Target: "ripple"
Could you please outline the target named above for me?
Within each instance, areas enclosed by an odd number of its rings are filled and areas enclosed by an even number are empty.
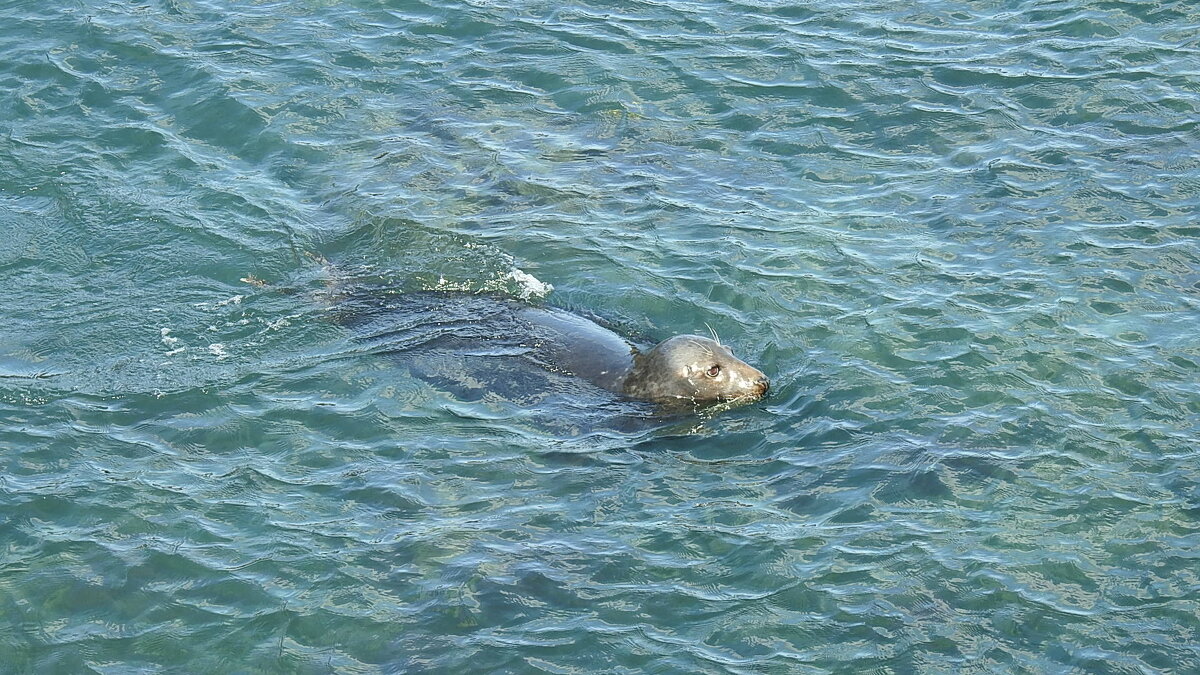
[[[1195,14],[1185,2],[902,7],[843,3],[797,7],[742,1],[716,6],[650,3],[506,7],[420,2],[402,7],[199,6],[2,9],[0,128],[0,272],[5,320],[0,327],[0,489],[9,508],[0,528],[7,556],[0,582],[6,661],[19,671],[260,670],[819,672],[957,670],[966,662],[997,670],[1197,670],[1189,632],[1197,612],[1194,554],[1197,534],[1196,272]],[[333,268],[382,286],[520,292],[519,272],[555,286],[544,301],[608,319],[624,333],[649,340],[708,324],[773,377],[773,395],[761,404],[649,430],[596,422],[630,412],[617,402],[467,400],[424,384],[328,319],[339,293]]]

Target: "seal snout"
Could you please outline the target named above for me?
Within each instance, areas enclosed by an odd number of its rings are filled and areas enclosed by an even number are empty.
[[[764,375],[755,381],[755,387],[758,397],[762,397],[766,395],[770,387],[770,380]]]

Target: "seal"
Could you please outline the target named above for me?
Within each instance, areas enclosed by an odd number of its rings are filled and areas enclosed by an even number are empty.
[[[677,335],[652,346],[640,346],[590,319],[562,309],[529,305],[504,297],[426,291],[359,296],[343,308],[348,323],[365,330],[358,338],[374,345],[372,351],[405,354],[417,371],[446,382],[448,378],[475,390],[488,389],[509,391],[535,381],[527,375],[535,368],[552,375],[577,378],[627,399],[679,407],[685,405],[697,407],[720,403],[742,404],[763,398],[769,389],[769,380],[761,371],[735,357],[729,347],[712,338],[695,335]],[[474,369],[464,375],[460,365],[471,362]]]
[[[762,372],[737,358],[729,348],[714,339],[695,335],[680,335],[669,338],[645,350],[589,319],[556,308],[522,307],[516,310],[517,319],[531,327],[530,349],[545,354],[548,363],[605,389],[631,399],[663,403],[683,402],[697,404],[737,401],[748,402],[762,398],[769,390],[769,380]]]

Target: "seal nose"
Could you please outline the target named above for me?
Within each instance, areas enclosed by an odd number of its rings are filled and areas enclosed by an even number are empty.
[[[765,376],[761,376],[755,383],[758,390],[759,397],[765,396],[769,389],[770,385],[769,379]]]

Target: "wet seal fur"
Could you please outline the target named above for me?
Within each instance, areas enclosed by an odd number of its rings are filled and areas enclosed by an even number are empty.
[[[730,349],[715,339],[696,335],[678,335],[644,349],[588,318],[557,308],[533,306],[498,296],[434,292],[363,294],[342,305],[345,322],[368,330],[360,339],[376,344],[374,351],[414,354],[439,354],[460,362],[470,360],[487,363],[469,377],[483,387],[506,388],[533,364],[548,373],[575,377],[631,400],[646,401],[673,408],[702,407],[717,404],[737,405],[761,399],[769,390],[769,380],[761,371],[735,357]],[[520,366],[504,371],[497,358],[515,359]]]
[[[644,351],[626,341],[615,333],[586,318],[553,308],[524,307],[517,310],[518,316],[532,327],[540,348],[548,350],[555,362],[564,366],[573,374],[605,389],[632,399],[663,403],[687,402],[693,404],[756,400],[763,397],[769,389],[769,380],[762,372],[735,357],[730,349],[716,340],[696,335],[682,335],[669,338]]]

